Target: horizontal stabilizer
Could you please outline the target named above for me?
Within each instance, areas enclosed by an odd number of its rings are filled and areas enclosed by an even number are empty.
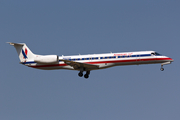
[[[9,44],[14,46],[15,45],[21,45],[22,46],[26,44],[24,43],[18,43],[6,42]]]

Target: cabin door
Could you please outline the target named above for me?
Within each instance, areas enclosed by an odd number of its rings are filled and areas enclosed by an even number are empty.
[[[140,55],[137,55],[136,60],[138,63],[139,61],[140,63],[141,59]]]

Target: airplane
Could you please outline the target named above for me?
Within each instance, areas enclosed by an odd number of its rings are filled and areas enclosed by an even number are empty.
[[[29,49],[25,43],[18,43],[6,42],[8,43],[16,48],[20,61],[20,63],[26,66],[33,68],[45,70],[65,69],[72,70],[76,70],[80,72],[78,73],[79,77],[83,77],[83,72],[86,71],[86,73],[83,78],[88,78],[90,74],[90,71],[94,70],[98,70],[112,67],[116,66],[129,65],[151,64],[153,64],[160,63],[161,65],[160,71],[164,71],[163,65],[169,64],[174,61],[173,59],[166,56],[160,54],[154,51],[145,51],[133,52],[113,53],[98,54],[80,55],[67,56],[49,55],[39,55],[35,54]]]

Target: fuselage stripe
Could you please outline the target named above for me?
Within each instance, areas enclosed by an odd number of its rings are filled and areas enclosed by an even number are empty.
[[[149,61],[149,62],[156,61],[164,61],[173,60],[170,58],[149,58],[147,59],[138,59],[124,60],[115,60],[111,61],[113,60],[109,61],[96,61],[92,62],[94,61],[90,62],[84,62],[82,63],[93,64],[98,64],[113,63],[125,63],[128,62],[126,63],[134,62],[135,65],[137,61],[137,63],[138,65],[138,62]],[[37,68],[50,67],[65,66],[69,66],[67,64],[63,63],[62,64],[58,64],[44,65],[30,65],[29,67]]]
[[[143,57],[151,56],[151,54],[142,54],[140,55],[130,55],[132,56],[127,55],[115,56],[108,56],[100,57],[102,56],[96,57],[92,57],[80,58],[76,58],[66,59],[64,60],[77,61],[90,60],[96,60],[101,59],[99,60],[106,59],[116,59],[116,57],[119,58],[132,58],[136,57],[134,58]],[[32,61],[30,62],[23,63],[26,64],[31,64],[36,63]]]

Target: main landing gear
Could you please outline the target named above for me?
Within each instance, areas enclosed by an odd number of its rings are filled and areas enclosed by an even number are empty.
[[[84,75],[82,74],[84,73],[80,72],[78,73],[79,77],[82,77]]]
[[[90,71],[86,71],[86,75],[85,73],[84,78],[87,78],[85,79],[89,78]],[[83,75],[83,71],[81,71],[78,73],[79,77],[82,77]]]

